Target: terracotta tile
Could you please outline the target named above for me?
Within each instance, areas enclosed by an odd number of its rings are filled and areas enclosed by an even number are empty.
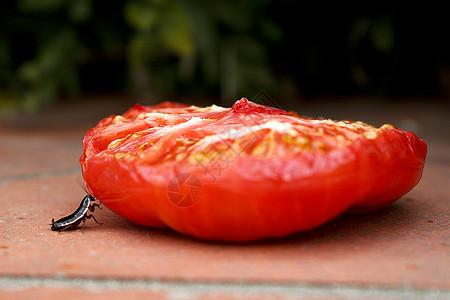
[[[348,297],[334,296],[284,296],[273,294],[258,294],[252,293],[253,295],[244,294],[238,295],[232,292],[228,294],[224,292],[205,291],[198,294],[194,294],[187,292],[179,291],[175,292],[167,291],[129,290],[123,291],[112,290],[107,291],[101,290],[95,290],[91,291],[72,288],[30,288],[30,289],[7,291],[0,291],[0,299],[7,300],[18,300],[25,299],[43,300],[56,299],[75,300],[91,298],[98,300],[102,300],[141,299],[145,300],[150,299],[155,300],[178,299],[207,300],[286,300],[291,299],[312,300],[332,300],[349,299]],[[368,299],[378,299],[376,298],[357,298],[361,300]]]
[[[136,225],[114,214],[106,208],[95,212],[95,216],[104,225],[99,225],[90,220],[79,230],[59,233],[50,231],[50,219],[64,216],[75,210],[84,195],[77,181],[80,177],[78,161],[81,151],[81,141],[85,128],[81,126],[55,131],[50,126],[36,130],[0,128],[0,278],[78,278],[102,280],[117,279],[135,281],[185,282],[189,283],[202,282],[206,284],[240,283],[244,285],[259,284],[305,285],[315,287],[324,287],[324,292],[312,293],[313,299],[340,299],[353,294],[336,294],[330,298],[325,294],[335,286],[366,288],[393,289],[432,292],[436,289],[445,295],[450,288],[450,257],[448,213],[450,207],[448,190],[450,157],[448,134],[431,117],[416,115],[429,147],[429,156],[422,181],[415,189],[391,206],[374,212],[360,215],[344,215],[313,231],[295,234],[286,238],[241,244],[206,242],[181,235],[170,230],[157,230]],[[15,291],[5,290],[0,287],[0,299],[11,297],[15,299],[26,298],[31,294],[60,298],[63,294],[78,298],[85,296],[114,296],[113,290],[105,289],[100,291],[77,290],[73,287],[29,287]],[[121,290],[118,295],[147,296],[163,299],[169,295],[166,291],[148,289],[140,291]],[[200,299],[241,299],[242,294],[225,291],[195,294]],[[283,292],[274,292],[265,296],[282,299],[293,295]],[[248,296],[259,300],[261,294],[258,289],[256,293]]]
[[[39,300],[60,299],[71,300],[71,299],[75,300],[91,298],[98,300],[106,299],[110,300],[133,299],[146,299],[163,300],[168,299],[163,293],[152,291],[95,291],[83,290],[72,288],[28,288],[30,289],[12,290],[0,290],[0,299],[7,300],[26,300],[30,299]]]
[[[72,276],[107,278],[213,281],[276,282],[303,282],[315,284],[339,283],[344,284],[449,288],[449,265],[441,262],[449,261],[448,230],[448,202],[442,200],[446,195],[443,167],[434,165],[426,168],[423,181],[415,190],[395,204],[381,210],[361,215],[348,215],[342,216],[315,230],[280,239],[244,244],[216,243],[200,241],[168,230],[159,230],[141,227],[119,217],[105,208],[95,214],[98,220],[105,224],[99,225],[90,220],[79,230],[58,233],[50,231],[49,220],[66,215],[74,210],[83,196],[83,190],[75,183],[76,175],[0,183],[3,199],[9,199],[0,208],[1,239],[0,244],[0,274],[15,276]]]
[[[75,172],[79,170],[78,160],[82,153],[82,141],[84,132],[80,130],[54,131],[41,131],[10,129],[2,129],[0,131],[1,142],[0,145],[0,180],[11,179],[15,179],[28,176],[43,176],[47,173],[58,172]]]
[[[56,299],[75,300],[93,298],[97,300],[103,300],[140,299],[145,300],[149,299],[156,300],[181,299],[204,300],[286,300],[292,299],[311,300],[338,300],[349,299],[348,297],[320,296],[294,296],[296,297],[287,296],[259,294],[254,296],[243,295],[239,296],[233,294],[217,293],[204,294],[200,296],[190,296],[186,297],[180,293],[174,297],[170,297],[171,292],[137,291],[81,291],[77,289],[44,289],[34,288],[25,290],[13,291],[0,291],[0,299],[7,300],[29,300],[27,299],[42,300]],[[361,300],[368,299],[383,299],[381,298],[357,298]]]
[[[103,118],[110,115],[124,112],[133,103],[121,100],[116,97],[98,98],[83,101],[57,105],[43,110],[35,114],[6,116],[0,115],[0,180],[7,178],[17,178],[29,176],[44,176],[49,173],[56,172],[73,172],[79,170],[78,160],[82,153],[82,140],[85,132]]]

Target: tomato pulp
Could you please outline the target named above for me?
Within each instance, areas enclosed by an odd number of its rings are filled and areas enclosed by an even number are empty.
[[[359,212],[369,211],[388,205],[412,189],[420,180],[425,161],[427,148],[425,143],[411,132],[407,132],[387,124],[378,128],[359,122],[313,119],[254,103],[243,98],[229,108],[216,106],[200,107],[168,102],[148,107],[137,105],[121,115],[111,116],[102,120],[86,133],[83,142],[83,154],[80,160],[83,175],[89,192],[114,212],[138,224],[160,228],[169,227],[179,232],[200,238],[214,240],[244,241],[283,236],[299,231],[312,229],[346,211]]]

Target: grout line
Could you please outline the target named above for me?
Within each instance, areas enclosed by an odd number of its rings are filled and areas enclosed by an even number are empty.
[[[7,290],[22,290],[32,288],[73,288],[92,292],[111,291],[148,291],[161,292],[167,295],[168,299],[189,299],[196,297],[219,295],[230,295],[239,297],[272,296],[280,296],[288,298],[311,297],[342,297],[346,299],[432,299],[450,299],[450,290],[420,289],[411,287],[397,288],[373,286],[333,285],[326,285],[259,283],[229,282],[205,282],[150,280],[130,280],[87,278],[78,278],[56,277],[52,278],[40,277],[15,277],[1,276],[0,281],[0,289]]]
[[[21,174],[9,176],[0,177],[0,183],[7,183],[21,180],[38,179],[42,179],[60,176],[69,175],[81,174],[81,172],[80,167],[76,167],[78,168],[75,168],[63,170],[44,172],[29,173],[25,174]]]

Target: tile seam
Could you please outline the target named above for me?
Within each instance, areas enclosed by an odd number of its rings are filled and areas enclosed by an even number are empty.
[[[320,297],[331,296],[344,297],[350,299],[358,299],[365,297],[403,299],[450,299],[450,290],[431,288],[397,287],[351,285],[339,284],[311,284],[303,283],[295,284],[291,283],[255,282],[216,282],[194,281],[148,280],[133,280],[86,278],[54,277],[22,277],[0,276],[0,290],[22,290],[32,288],[74,288],[89,291],[99,292],[104,291],[152,291],[166,293],[170,299],[180,299],[210,295],[231,295],[245,297],[263,295],[275,295],[290,298],[302,296]]]

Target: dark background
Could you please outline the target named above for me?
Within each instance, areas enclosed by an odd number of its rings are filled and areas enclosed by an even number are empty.
[[[0,13],[0,112],[7,113],[18,111],[34,112],[43,107],[63,101],[89,101],[97,95],[119,95],[132,101],[150,104],[172,99],[197,103],[212,102],[229,106],[239,97],[258,98],[262,91],[281,104],[327,98],[337,101],[350,97],[378,97],[394,101],[412,101],[419,98],[429,101],[445,101],[450,94],[450,68],[448,39],[449,17],[443,7],[413,6],[399,8],[387,7],[353,7],[307,6],[297,1],[230,1],[135,0],[121,1],[65,0],[20,0],[2,2]]]

